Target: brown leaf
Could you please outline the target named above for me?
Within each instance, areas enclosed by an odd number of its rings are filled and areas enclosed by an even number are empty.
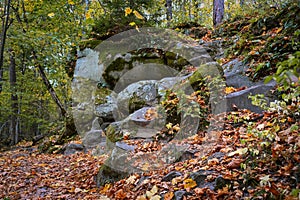
[[[240,164],[245,160],[241,159],[232,159],[232,161],[231,162],[227,164],[227,168],[230,169],[235,169],[240,167]]]
[[[207,188],[195,188],[194,191],[197,195],[203,195],[205,193],[206,189]]]
[[[126,197],[126,193],[122,190],[124,189],[120,189],[115,193],[115,197],[118,199],[125,199]]]

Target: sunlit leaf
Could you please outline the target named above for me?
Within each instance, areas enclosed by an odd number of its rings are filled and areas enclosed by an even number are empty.
[[[53,13],[54,12],[48,14],[49,17],[54,17],[56,15]]]
[[[134,22],[130,22],[129,25],[131,26],[135,26],[137,24]]]
[[[192,179],[186,179],[182,182],[184,182],[184,187],[185,189],[189,188],[193,188],[197,186],[197,183]]]
[[[68,4],[72,5],[76,5],[75,4],[73,0],[68,0]]]
[[[172,123],[168,123],[167,125],[166,123],[166,128],[171,129],[173,125]]]
[[[126,16],[132,13],[132,9],[128,7],[126,8],[125,9],[125,16]]]
[[[133,12],[135,16],[139,19],[144,19],[144,18],[138,11],[134,10]]]

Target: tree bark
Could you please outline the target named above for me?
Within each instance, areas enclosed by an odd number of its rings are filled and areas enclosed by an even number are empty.
[[[0,92],[1,94],[2,90],[3,72],[4,56],[4,50],[6,39],[7,33],[8,27],[9,29],[9,24],[8,24],[10,17],[10,10],[11,0],[9,0],[4,2],[4,16],[2,20],[2,30],[1,35],[0,52]]]
[[[64,140],[71,137],[72,136],[77,134],[76,127],[74,121],[73,116],[68,114],[66,110],[60,100],[51,84],[48,79],[46,75],[42,66],[38,63],[36,63],[36,66],[38,69],[42,79],[46,87],[52,98],[60,109],[60,112],[65,121],[65,129],[62,135],[60,135],[60,137],[57,142],[57,144],[61,144],[64,143]],[[37,61],[37,58],[35,52],[33,52],[34,56],[34,57]]]
[[[18,140],[17,118],[18,112],[18,97],[16,93],[16,70],[15,55],[12,49],[9,49],[10,66],[9,67],[10,80],[11,96],[11,106],[12,112],[11,116],[10,133],[10,144],[13,145],[17,144]]]
[[[213,24],[215,27],[221,23],[222,23],[222,22],[224,15],[224,0],[214,0],[213,3]]]
[[[52,98],[55,102],[59,108],[60,110],[61,115],[65,118],[66,116],[67,111],[66,110],[60,100],[52,86],[47,77],[42,66],[38,63],[37,62],[36,67],[37,67],[41,77],[47,89],[47,90],[50,94]],[[36,59],[36,56],[34,52],[34,56]]]
[[[244,0],[240,0],[240,7],[243,7],[244,5]]]
[[[168,27],[170,24],[170,22],[172,18],[172,0],[166,0],[167,15]]]

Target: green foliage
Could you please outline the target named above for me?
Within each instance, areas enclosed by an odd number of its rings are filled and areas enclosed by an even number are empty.
[[[19,101],[19,109],[17,118],[19,125],[20,139],[30,139],[36,135],[52,132],[55,126],[62,127],[60,114],[55,103],[54,103],[43,82],[36,67],[41,66],[44,70],[54,89],[66,108],[71,105],[71,91],[70,86],[71,80],[66,73],[66,66],[73,58],[72,52],[76,47],[85,33],[90,28],[91,22],[87,19],[90,11],[85,9],[85,5],[78,0],[70,1],[57,1],[53,2],[45,1],[24,0],[22,7],[17,0],[12,2],[13,11],[11,13],[12,23],[7,33],[7,40],[5,48],[6,53],[8,48],[12,49],[15,55],[17,72],[17,80],[16,89]],[[0,112],[0,125],[8,121],[11,113],[10,102],[11,91],[8,82],[4,82],[4,89],[0,96],[1,103]],[[5,59],[4,69],[8,70],[9,61],[8,54],[4,53]],[[8,81],[8,74],[5,70],[4,77]]]
[[[95,16],[94,22],[95,24],[92,29],[90,37],[96,38],[100,40],[104,40],[116,34],[130,29],[135,28],[135,24],[137,27],[146,26],[151,26],[153,21],[151,19],[146,13],[149,13],[148,9],[152,10],[154,4],[154,0],[149,0],[143,1],[139,0],[135,1],[128,1],[118,0],[110,1],[106,0],[102,2],[101,6],[101,10],[100,10],[102,14]],[[126,9],[129,9],[134,12],[126,13]],[[140,14],[140,18],[136,17]]]
[[[284,61],[277,64],[277,70],[275,74],[271,76],[268,77],[268,81],[269,80],[272,78],[283,85],[283,87],[282,89],[286,90],[290,88],[294,83],[292,83],[296,80],[292,80],[292,76],[295,76],[295,78],[299,77],[300,70],[299,72],[300,66],[300,51],[298,51],[293,54],[294,55],[290,55],[288,59]]]

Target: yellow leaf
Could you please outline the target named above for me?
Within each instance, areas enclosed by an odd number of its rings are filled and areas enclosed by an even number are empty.
[[[181,177],[177,177],[173,178],[171,182],[173,184],[171,185],[175,185],[180,182],[181,182],[183,178]]]
[[[51,13],[48,14],[49,17],[53,17],[55,15],[53,12]]]
[[[134,22],[130,22],[129,25],[131,26],[135,26],[137,24]]]
[[[127,184],[134,184],[137,178],[137,176],[135,175],[133,175],[129,177],[126,181]]]
[[[104,188],[99,192],[102,194],[104,194],[111,188],[111,184],[105,184]]]
[[[88,11],[85,15],[86,19],[92,18],[91,17],[91,16],[89,12]]]
[[[158,195],[154,195],[156,196],[153,196],[149,199],[152,200],[160,200],[162,198]]]
[[[139,196],[138,195],[137,200],[147,200],[147,198],[143,195]]]
[[[184,181],[184,187],[185,189],[189,188],[193,188],[197,186],[197,183],[192,179],[187,179],[185,180]]]
[[[172,127],[172,123],[168,123],[166,126],[166,128],[171,129]]]
[[[141,169],[144,171],[145,171],[149,170],[150,164],[146,162],[147,163],[144,163]]]
[[[134,10],[133,12],[135,16],[139,19],[144,19],[144,18],[138,11]]]
[[[68,4],[73,5],[75,4],[72,0],[68,0]]]
[[[132,9],[128,7],[126,8],[125,9],[125,16],[126,16],[132,13]]]
[[[146,191],[146,196],[149,200],[153,195],[150,191]]]
[[[154,195],[155,194],[158,192],[158,189],[156,185],[154,185],[150,192]]]

